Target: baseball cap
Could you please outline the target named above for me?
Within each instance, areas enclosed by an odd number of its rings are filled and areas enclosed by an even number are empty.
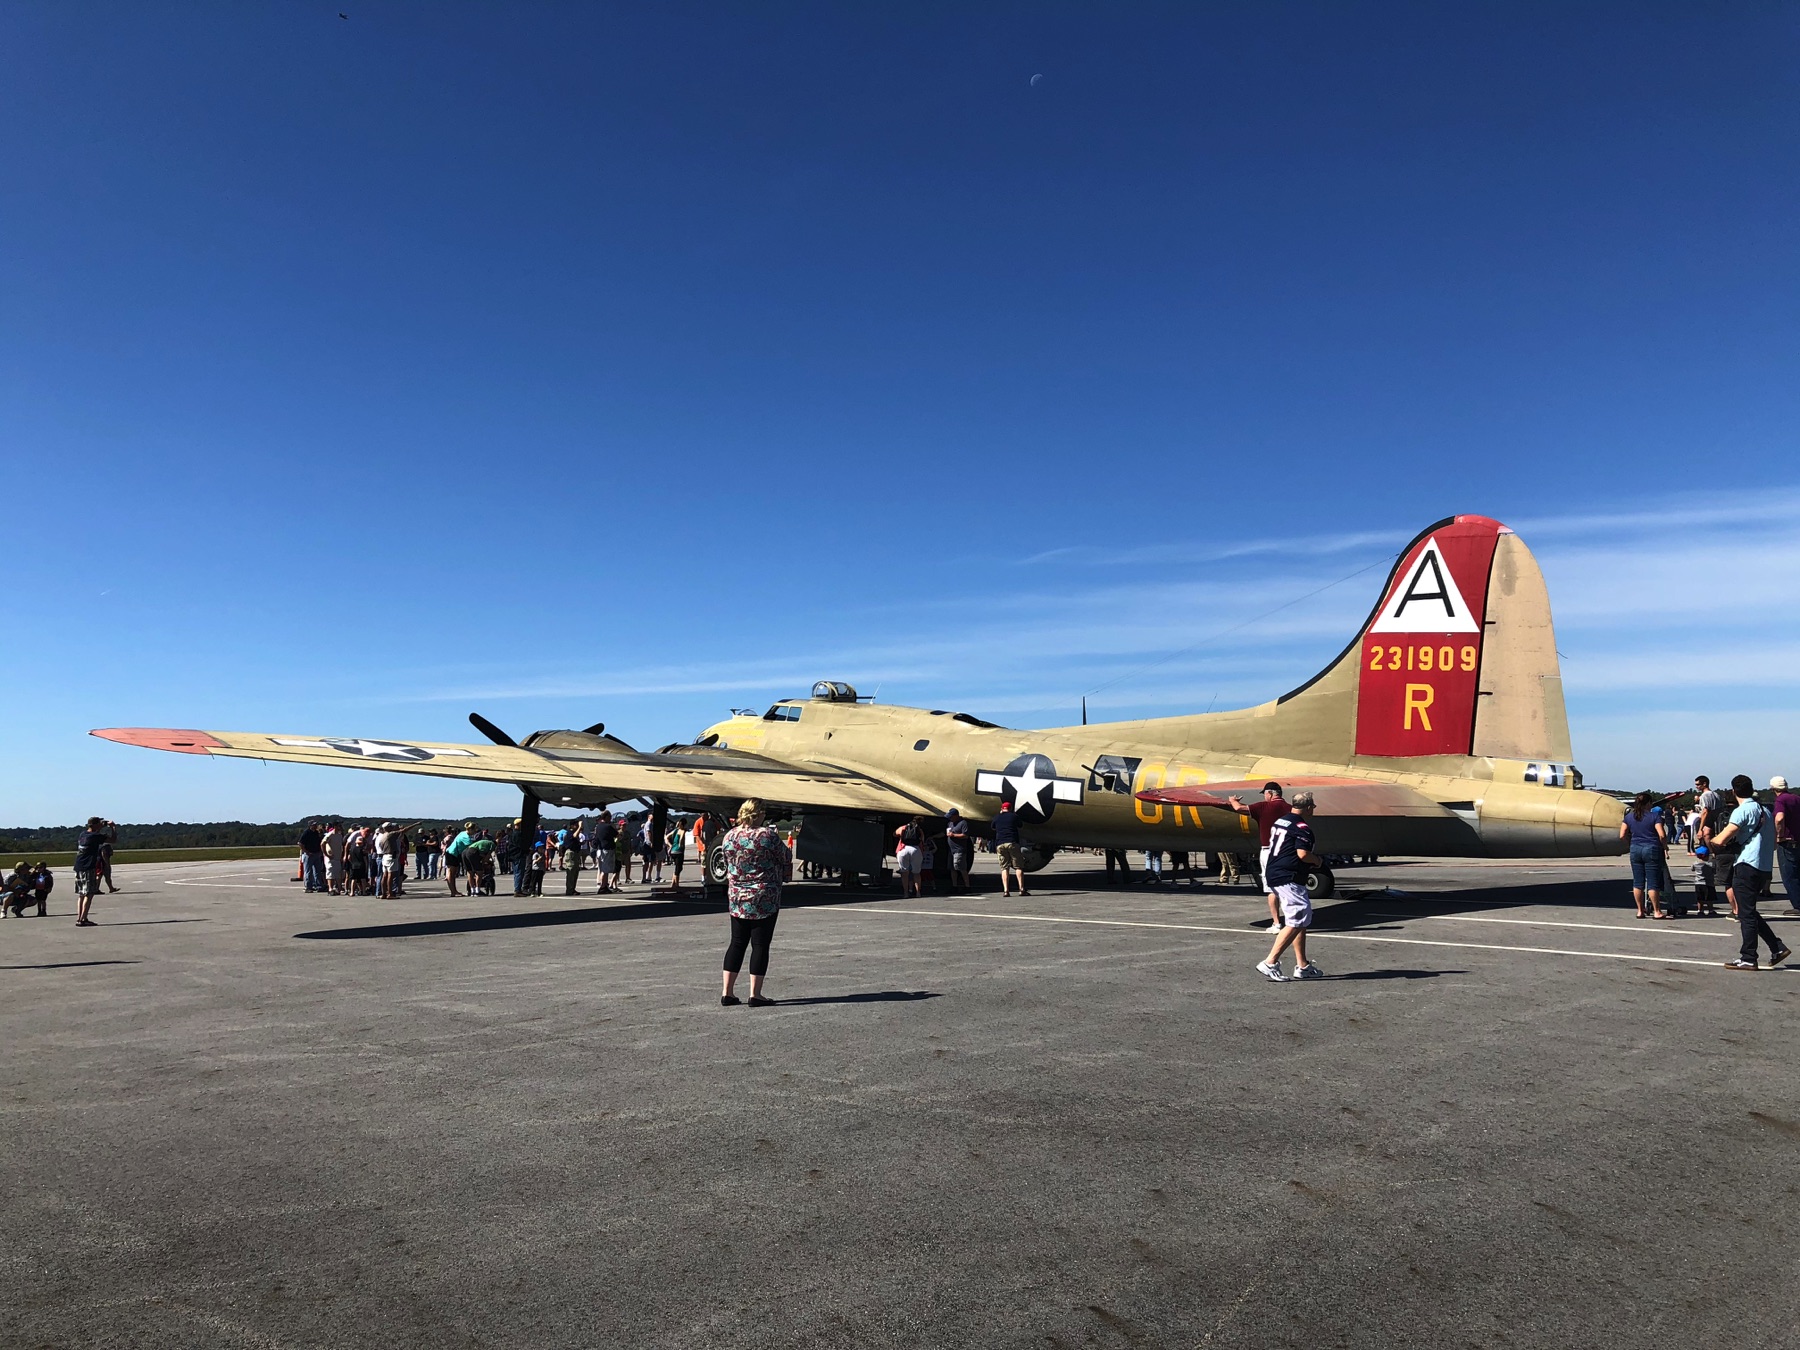
[[[1770,779],[1770,788],[1777,791],[1787,791],[1789,786],[1788,782],[1784,776],[1777,775]]]

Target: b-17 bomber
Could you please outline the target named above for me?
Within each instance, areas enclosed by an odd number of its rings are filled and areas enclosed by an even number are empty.
[[[688,742],[641,753],[599,727],[535,732],[517,743],[485,719],[470,715],[490,744],[451,744],[288,734],[113,728],[92,733],[122,743],[179,752],[515,783],[533,819],[541,806],[591,808],[641,797],[658,809],[730,814],[752,796],[799,823],[796,851],[801,859],[854,872],[877,872],[896,823],[957,808],[979,830],[1009,801],[1024,831],[1027,871],[1072,846],[1255,854],[1254,824],[1227,801],[1272,780],[1315,794],[1320,853],[1465,857],[1567,857],[1618,853],[1622,805],[1585,787],[1574,764],[1548,595],[1541,570],[1520,536],[1492,518],[1462,514],[1433,523],[1403,549],[1358,636],[1312,680],[1268,702],[1241,710],[1028,730],[1004,727],[964,712],[873,704],[842,681],[819,681],[808,698],[780,700],[761,714],[738,712]],[[1310,878],[1317,894],[1330,895],[1333,878],[1321,865]]]

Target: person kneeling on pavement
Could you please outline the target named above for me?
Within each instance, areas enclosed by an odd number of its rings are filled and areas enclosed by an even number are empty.
[[[37,902],[35,875],[28,863],[20,862],[11,873],[0,879],[0,917],[21,917],[28,905]]]
[[[1265,960],[1256,967],[1270,981],[1323,978],[1323,972],[1306,957],[1306,932],[1312,922],[1312,905],[1304,880],[1315,855],[1314,835],[1309,822],[1315,806],[1313,793],[1297,791],[1286,813],[1272,823],[1265,882],[1280,906],[1284,925]],[[1292,978],[1284,974],[1280,963],[1282,955],[1291,945],[1297,962]]]

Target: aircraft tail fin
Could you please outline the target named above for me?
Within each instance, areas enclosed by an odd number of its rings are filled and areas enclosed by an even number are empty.
[[[1499,522],[1474,514],[1442,519],[1419,534],[1402,551],[1367,621],[1338,658],[1306,684],[1261,707],[1191,719],[1207,748],[1328,762],[1469,755],[1542,762],[1547,776],[1565,771],[1570,754],[1569,733],[1547,590],[1537,563],[1519,536]]]

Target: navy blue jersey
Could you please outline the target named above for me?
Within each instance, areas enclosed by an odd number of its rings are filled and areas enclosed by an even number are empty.
[[[1002,811],[997,814],[993,823],[993,839],[996,844],[1017,844],[1020,840],[1016,813],[1011,811]]]
[[[1265,885],[1269,887],[1300,883],[1306,868],[1297,855],[1303,850],[1310,854],[1314,848],[1314,836],[1310,825],[1298,816],[1290,812],[1277,819],[1270,828],[1270,851],[1265,871]]]
[[[99,866],[105,854],[105,847],[109,841],[107,835],[99,831],[85,829],[78,837],[74,865],[77,870],[90,870]]]

